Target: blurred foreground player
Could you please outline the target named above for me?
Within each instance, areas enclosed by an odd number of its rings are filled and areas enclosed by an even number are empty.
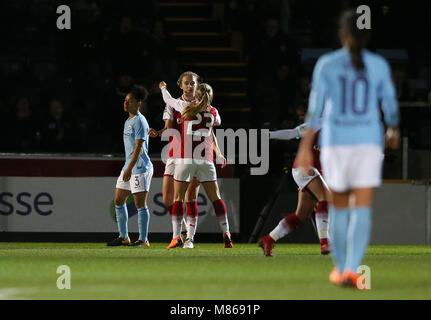
[[[259,244],[264,251],[265,256],[272,256],[272,250],[276,241],[297,229],[300,225],[311,217],[314,209],[316,213],[316,223],[318,235],[321,246],[321,254],[325,255],[329,253],[328,234],[328,221],[327,194],[329,190],[321,174],[320,155],[318,143],[318,135],[316,135],[313,145],[314,161],[313,166],[306,173],[302,173],[297,166],[297,159],[296,157],[292,167],[292,175],[298,187],[298,201],[296,211],[282,219],[279,223],[270,233],[259,240]],[[303,137],[308,124],[303,124],[293,129],[280,130],[270,132],[270,139],[286,140],[299,139]]]
[[[307,119],[309,129],[302,140],[298,154],[298,166],[306,171],[313,163],[312,145],[320,116],[324,114],[321,131],[321,160],[324,177],[332,193],[332,202],[330,206],[330,235],[331,253],[335,266],[329,277],[332,283],[350,287],[363,288],[358,282],[361,278],[357,270],[365,254],[371,232],[371,210],[374,188],[381,184],[381,174],[384,155],[382,151],[384,142],[383,126],[380,117],[379,101],[381,103],[387,128],[386,134],[388,147],[399,148],[399,133],[398,129],[399,115],[396,93],[392,82],[390,67],[384,58],[365,49],[368,39],[367,30],[359,30],[356,25],[359,15],[352,11],[345,11],[341,17],[339,35],[344,48],[322,56],[318,61],[314,69]]]
[[[115,208],[118,228],[120,233],[119,237],[106,244],[109,246],[118,246],[123,245],[142,246],[149,247],[148,234],[148,227],[150,218],[150,214],[147,205],[147,199],[153,172],[153,166],[148,155],[148,137],[149,127],[146,118],[138,111],[144,98],[144,91],[140,88],[136,86],[126,96],[124,103],[124,111],[128,113],[129,117],[125,122],[123,134],[126,161],[118,178],[115,191]],[[128,215],[126,201],[131,193],[133,194],[134,202],[138,212],[139,239],[132,243],[128,235]]]

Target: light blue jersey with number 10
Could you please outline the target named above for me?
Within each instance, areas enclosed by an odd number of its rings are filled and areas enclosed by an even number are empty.
[[[367,50],[362,50],[362,57],[366,68],[361,71],[354,70],[349,51],[343,48],[320,57],[314,69],[306,122],[310,123],[310,128],[316,131],[320,128],[320,120],[323,115],[322,129],[320,135],[320,146],[343,145],[376,144],[382,147],[384,141],[383,127],[380,114],[379,101],[381,101],[385,123],[390,126],[397,126],[399,122],[399,113],[395,90],[392,82],[390,68],[388,64],[384,58]]]

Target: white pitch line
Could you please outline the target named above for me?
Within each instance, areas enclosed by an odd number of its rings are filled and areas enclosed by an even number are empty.
[[[31,293],[35,293],[39,291],[34,288],[17,288],[11,287],[13,288],[0,288],[0,300],[11,300],[18,299],[16,300],[25,299],[18,295],[25,293],[27,294]]]
[[[8,300],[13,299],[17,299],[19,298],[15,296],[23,291],[17,288],[2,288],[4,289],[0,289],[0,300]]]

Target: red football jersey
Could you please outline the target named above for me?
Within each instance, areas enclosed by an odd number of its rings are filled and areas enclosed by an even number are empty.
[[[211,132],[216,125],[220,125],[220,118],[217,109],[211,106],[207,110],[201,113],[194,118],[189,120],[186,126],[180,112],[172,108],[172,129],[177,130],[177,135],[170,137],[169,142],[169,149],[168,158],[194,158],[193,155],[194,150],[199,146],[200,149],[198,158],[213,161],[213,150],[212,146],[213,138]],[[182,96],[178,99],[185,101],[184,97]],[[184,127],[186,131],[183,133]]]
[[[178,148],[180,148],[180,143],[179,139],[178,139],[181,133],[182,127],[182,122],[181,113],[174,109],[172,111],[173,118],[172,125],[172,129],[176,129],[178,131],[179,135],[178,137],[174,136],[170,137],[169,142],[168,142],[170,145],[169,149],[168,158],[177,158],[174,154],[174,147],[175,149],[178,145]],[[179,99],[184,101],[184,99],[182,95]]]
[[[212,131],[214,127],[217,114],[216,108],[210,107],[204,111],[199,113],[192,119],[187,119],[182,122],[181,139],[181,158],[194,159],[213,161],[213,138]]]

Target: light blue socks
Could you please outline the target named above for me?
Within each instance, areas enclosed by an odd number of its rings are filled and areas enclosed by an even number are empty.
[[[120,206],[115,205],[116,216],[118,228],[121,238],[126,239],[128,236],[128,216],[127,207],[126,205]]]
[[[331,256],[336,267],[341,274],[344,271],[346,262],[347,240],[347,235],[349,219],[349,208],[345,208],[339,209],[331,205],[329,208],[329,228],[330,240]]]
[[[347,208],[338,209],[330,205],[330,214],[329,218],[330,222],[329,233],[330,233],[331,255],[335,265],[341,274],[344,270],[349,270],[356,272],[365,254],[369,242],[371,230],[371,208],[367,207],[358,207],[353,209]]]
[[[347,233],[347,251],[345,268],[356,272],[366,252],[367,247],[369,242],[371,230],[371,208],[367,207],[358,207],[354,208],[350,214],[350,218],[349,225]]]
[[[148,208],[148,207],[137,208],[138,214],[138,218],[139,236],[139,240],[141,240],[145,242],[148,240],[148,229],[150,218],[150,214]]]

